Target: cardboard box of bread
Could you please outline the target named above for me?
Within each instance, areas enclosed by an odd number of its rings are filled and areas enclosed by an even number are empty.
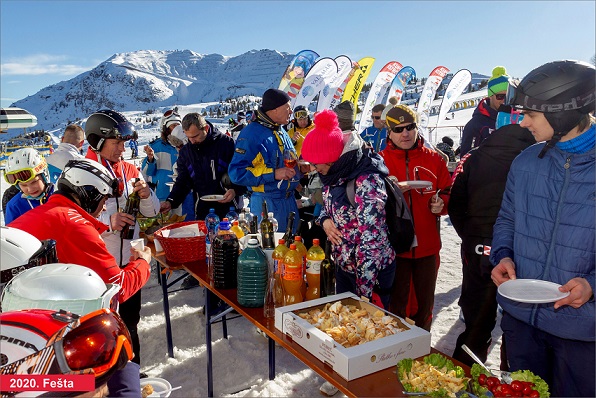
[[[366,301],[360,299],[352,293],[344,293],[277,308],[275,312],[275,326],[284,333],[325,363],[346,380],[352,380],[395,365],[403,358],[417,358],[430,353],[431,334],[425,330],[409,324],[402,319]]]

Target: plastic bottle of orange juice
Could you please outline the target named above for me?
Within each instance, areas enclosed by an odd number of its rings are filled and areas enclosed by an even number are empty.
[[[279,244],[274,250],[272,254],[274,271],[275,273],[274,298],[274,303],[275,307],[284,306],[284,294],[282,282],[284,259],[285,254],[291,249],[285,246],[285,239],[279,239]]]
[[[298,252],[300,253],[302,260],[302,268],[303,284],[301,292],[303,297],[305,297],[307,287],[306,278],[306,256],[308,251],[306,247],[302,241],[302,236],[296,235],[294,239],[294,243]]]
[[[241,239],[245,235],[243,231],[239,225],[239,221],[237,220],[233,220],[232,224],[233,224],[229,231],[231,231],[236,235],[238,239]]]
[[[284,291],[285,305],[288,305],[301,302],[303,301],[301,290],[303,282],[302,271],[302,259],[296,248],[296,244],[291,244],[290,249],[284,257],[284,273],[282,276],[282,282]]]
[[[306,293],[306,301],[320,297],[320,270],[322,261],[325,259],[325,253],[319,244],[319,239],[313,239],[313,246],[308,250],[306,258],[307,258],[306,267],[306,277],[308,285]]]

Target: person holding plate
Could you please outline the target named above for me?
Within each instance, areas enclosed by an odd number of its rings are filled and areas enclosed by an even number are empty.
[[[407,106],[401,104],[393,107],[385,115],[389,134],[386,148],[380,152],[389,170],[389,174],[396,177],[401,182],[399,185],[412,212],[417,243],[410,251],[398,255],[390,308],[392,312],[401,317],[409,316],[420,327],[430,331],[435,289],[441,244],[438,221],[440,216],[447,214],[448,192],[451,185],[451,178],[445,162],[438,153],[424,146],[424,140],[418,133],[417,126],[418,114]],[[410,291],[412,283],[418,310],[413,308]]]
[[[589,114],[595,112],[596,74],[595,66],[582,62],[565,60],[547,63],[533,70],[520,82],[510,82],[505,103],[522,111],[524,118],[520,126],[529,129],[538,143],[525,150],[512,162],[499,214],[494,227],[490,259],[494,266],[491,276],[498,288],[497,300],[504,310],[501,322],[510,371],[529,370],[542,378],[549,384],[552,396],[596,396],[595,385],[596,340],[594,291],[595,287],[596,227],[595,118]],[[509,287],[517,285],[529,286],[530,282],[537,287],[558,284],[559,288],[538,290],[526,288],[516,293]],[[537,299],[538,295],[549,296],[550,291],[550,298]]]

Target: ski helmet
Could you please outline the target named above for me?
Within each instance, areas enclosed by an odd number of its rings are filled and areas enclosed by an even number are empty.
[[[596,80],[596,70],[594,66],[581,61],[564,60],[547,63],[533,70],[524,77],[521,82],[511,81],[507,95],[506,104],[521,109],[542,112],[559,138],[566,134],[576,126],[584,116],[595,110]]]
[[[94,374],[96,388],[103,386],[116,370],[124,368],[128,360],[133,359],[132,342],[128,329],[118,314],[107,309],[101,309],[82,316],[63,310],[28,309],[19,311],[8,311],[0,314],[2,341],[0,356],[0,374],[6,375],[15,374],[31,375]]]
[[[100,202],[105,196],[112,197],[120,197],[119,184],[118,180],[112,177],[107,169],[99,163],[88,159],[78,159],[76,160],[70,160],[66,165],[56,184],[58,190],[70,196],[73,196],[78,199],[82,208],[89,213],[93,213],[97,208]]]
[[[95,150],[100,151],[105,139],[115,139],[127,141],[133,138],[134,134],[134,125],[128,121],[125,116],[118,112],[113,110],[101,110],[92,114],[87,120],[85,124],[85,134],[90,146]]]
[[[15,185],[20,191],[19,182],[25,183],[30,181],[38,175],[40,175],[46,185],[50,182],[48,167],[46,160],[38,151],[33,148],[21,148],[10,155],[7,162],[7,166],[5,174],[5,179],[10,185]]]
[[[31,268],[17,275],[5,287],[0,298],[2,311],[9,311],[34,308],[41,309],[66,310],[80,315],[84,315],[101,308],[110,308],[114,310],[118,310],[118,303],[116,295],[120,289],[120,285],[105,284],[99,275],[91,269],[81,265],[71,264],[53,263],[39,267]]]
[[[160,130],[164,131],[163,130],[165,126],[167,129],[170,125],[176,123],[181,124],[182,120],[180,114],[178,113],[178,109],[176,106],[176,108],[168,110],[164,113],[160,120]]]
[[[52,240],[39,241],[36,237],[24,231],[15,228],[2,226],[0,229],[0,287],[24,270],[41,265],[57,261],[56,252],[56,242]]]

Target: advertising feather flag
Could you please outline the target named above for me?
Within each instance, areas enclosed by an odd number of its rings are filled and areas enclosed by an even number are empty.
[[[367,127],[372,125],[372,109],[376,103],[383,86],[392,82],[398,71],[403,67],[398,61],[391,61],[383,67],[376,77],[372,85],[364,105],[358,128],[359,133]]]
[[[351,69],[348,74],[340,85],[337,89],[332,98],[328,108],[333,110],[342,100],[343,94],[349,81],[352,79],[356,72],[356,71],[360,69],[360,66],[358,62],[352,61],[352,65]]]
[[[461,69],[455,74],[448,85],[442,100],[440,108],[439,115],[437,121],[437,126],[444,120],[445,116],[450,109],[453,103],[461,94],[467,87],[471,81],[472,77],[471,72],[467,69]]]
[[[337,73],[337,63],[331,58],[326,57],[324,58],[319,58],[309,71],[300,90],[295,98],[290,95],[292,108],[301,105],[307,107],[314,98],[333,78]]]
[[[389,98],[393,97],[397,97],[397,101],[396,105],[400,103],[403,95],[403,91],[406,85],[416,78],[416,73],[412,66],[405,66],[398,72],[393,81],[389,90],[385,104],[389,104]]]
[[[352,68],[352,62],[349,57],[342,55],[334,59],[337,65],[337,72],[328,84],[319,92],[319,96],[317,104],[317,111],[328,109],[333,99],[334,95],[341,85],[351,72]]]
[[[302,86],[305,77],[316,61],[320,57],[315,51],[309,50],[301,50],[294,58],[283,73],[278,89],[286,92],[290,97],[294,98],[297,94]]]
[[[419,116],[418,131],[428,142],[427,130],[429,119],[429,111],[433,100],[437,90],[445,76],[449,73],[449,69],[443,66],[436,66],[430,74],[426,82],[418,101],[417,110]]]
[[[341,102],[348,100],[354,104],[355,114],[357,111],[357,106],[358,98],[366,81],[372,70],[372,66],[375,62],[375,58],[370,57],[366,57],[358,60],[359,69],[356,70],[353,76],[347,84],[343,94],[342,100]]]

